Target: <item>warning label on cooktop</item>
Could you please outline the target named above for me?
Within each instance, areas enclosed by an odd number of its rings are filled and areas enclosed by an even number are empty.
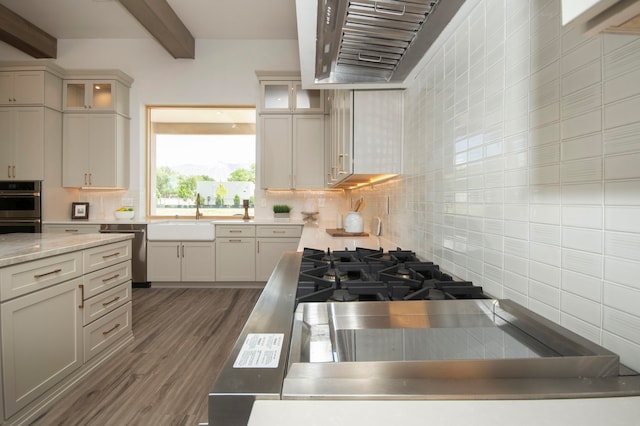
[[[250,333],[247,336],[233,366],[235,368],[277,368],[284,338],[284,333]]]

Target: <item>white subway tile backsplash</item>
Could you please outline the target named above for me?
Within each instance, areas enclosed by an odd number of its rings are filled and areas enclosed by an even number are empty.
[[[529,261],[529,277],[534,280],[540,283],[543,283],[556,289],[560,288],[561,276],[561,269],[558,267],[533,261]],[[559,295],[559,292],[555,292],[556,295]],[[538,300],[542,300],[539,297]]]
[[[439,262],[442,268],[482,286],[488,295],[510,298],[620,354],[625,363],[640,370],[639,316],[640,296],[640,140],[640,53],[640,39],[636,36],[606,34],[589,37],[560,24],[560,0],[511,1],[482,0],[447,40],[437,40],[428,62],[405,93],[404,175],[393,185],[381,185],[366,193],[369,204],[367,214],[386,214],[380,201],[380,211],[371,193],[380,194],[380,200],[390,197],[396,207],[389,216],[389,235],[402,244],[409,241],[420,254]]]
[[[604,102],[609,103],[624,99],[631,96],[640,95],[640,70],[640,67],[629,72],[610,79],[604,82]]]
[[[601,324],[602,319],[601,310],[602,309],[600,304],[570,293],[562,293],[561,298],[561,309],[563,313],[566,313],[586,322],[599,327]]]
[[[625,285],[633,288],[638,291],[640,291],[640,282],[637,278],[640,274],[640,262],[633,261],[624,259],[606,256],[604,259],[604,276],[605,280]],[[640,305],[636,304],[636,309]]]
[[[607,81],[621,74],[625,74],[638,68],[640,61],[640,41],[637,37],[634,41],[630,43],[621,45],[617,49],[609,51],[604,57],[604,76]]]
[[[593,253],[602,254],[603,250],[603,239],[602,232],[599,230],[567,227],[563,227],[562,234],[562,247],[585,251]]]
[[[609,180],[614,179],[631,179],[640,178],[640,152],[630,154],[610,156],[605,157],[604,163],[605,171],[605,179]]]
[[[591,62],[600,60],[601,56],[601,44],[602,42],[600,37],[593,37],[584,43],[576,47],[575,49],[563,52],[562,63],[563,74],[567,74]]]
[[[563,269],[562,276],[562,290],[587,299],[600,303],[602,300],[603,284],[602,280],[591,276]]]
[[[510,272],[507,267],[504,273],[504,286],[512,291],[517,292],[521,295],[526,295],[528,292],[528,279],[524,276],[514,273]]]
[[[560,247],[552,245],[540,243],[531,242],[529,245],[529,258],[534,261],[545,264],[559,267],[561,264],[561,257],[562,251]]]
[[[559,246],[561,243],[561,227],[554,225],[550,225],[531,223],[530,221],[530,240],[536,242]]]
[[[603,326],[604,330],[640,345],[640,318],[637,314],[633,315],[605,307],[603,315]]]
[[[593,85],[602,81],[601,61],[595,61],[594,62],[587,64],[571,73],[565,74],[562,78],[562,95],[565,96]]]
[[[640,122],[628,125],[605,130],[604,135],[604,144],[605,154],[613,154],[640,151]]]
[[[587,228],[602,229],[603,221],[603,211],[602,207],[590,206],[562,206],[562,224],[568,226],[580,227]]]
[[[560,308],[560,291],[556,286],[541,282],[534,279],[529,279],[529,297],[556,309]],[[533,274],[533,271],[529,272]]]
[[[565,327],[574,332],[590,340],[595,343],[600,344],[600,325],[602,324],[594,325],[589,323],[581,320],[578,318],[569,314],[561,313],[561,317],[560,324]]]
[[[563,139],[561,146],[561,160],[572,160],[591,157],[600,157],[603,151],[602,134],[600,133],[594,133],[596,134],[587,135],[574,139]]]
[[[604,197],[606,205],[633,206],[640,206],[640,179],[636,179],[634,180],[616,181],[606,182],[605,184]]]
[[[580,160],[564,162],[562,170],[561,179],[563,183],[575,183],[580,182],[601,181],[603,174],[603,169],[601,157],[597,157]]]
[[[549,166],[533,167],[530,168],[530,185],[543,185],[556,184],[560,183],[560,169],[558,165],[547,165]]]
[[[605,229],[614,231],[618,231],[640,233],[640,219],[640,207],[605,207]]]
[[[598,205],[602,204],[603,196],[602,185],[599,181],[595,183],[569,184],[562,184],[562,203],[565,205]]]
[[[561,209],[559,205],[554,205],[532,204],[530,207],[530,221],[534,223],[540,223],[556,225],[560,225],[561,215]]]
[[[640,306],[640,290],[620,285],[605,282],[604,289],[604,294],[603,301],[605,306],[625,312],[632,315],[638,315],[638,306]]]
[[[562,138],[572,138],[600,131],[602,128],[602,111],[598,109],[590,112],[564,119],[561,124]]]
[[[528,222],[523,221],[509,220],[505,220],[504,223],[505,230],[504,233],[505,237],[517,238],[525,240],[529,239],[529,227]],[[511,217],[506,214],[507,210],[505,208],[505,217]]]
[[[615,103],[605,104],[604,113],[604,127],[608,129],[629,124],[633,124],[640,121],[640,96],[635,96],[633,97],[627,98]]]
[[[562,267],[565,269],[586,274],[595,278],[603,278],[603,261],[602,256],[584,251],[574,250],[563,248],[562,253]]]

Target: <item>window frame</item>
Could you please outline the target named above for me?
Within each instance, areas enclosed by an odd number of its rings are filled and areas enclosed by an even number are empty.
[[[258,113],[256,105],[236,106],[204,105],[146,105],[145,110],[145,123],[146,143],[145,158],[146,166],[145,171],[146,205],[147,219],[166,219],[191,220],[195,219],[195,213],[192,208],[186,211],[194,214],[183,215],[161,215],[151,214],[152,208],[152,190],[155,194],[155,187],[151,188],[152,181],[156,180],[154,172],[157,168],[155,161],[155,149],[154,142],[155,134],[150,127],[152,126],[151,117],[152,111],[156,109],[186,109],[184,110],[203,109],[232,110],[249,110],[253,111],[255,117],[253,123],[240,123],[247,128],[247,126],[252,129],[252,133],[246,133],[238,132],[238,134],[252,134],[255,136],[256,152],[256,156],[253,163],[257,169],[258,145],[257,124]],[[233,215],[208,215],[204,217],[209,220],[215,220],[219,219],[230,220],[241,220],[243,216]],[[250,207],[249,214],[252,218],[255,207],[255,191],[258,187],[254,187],[254,205]],[[205,133],[192,133],[195,134],[207,134]],[[257,170],[256,171],[256,181],[257,179]]]

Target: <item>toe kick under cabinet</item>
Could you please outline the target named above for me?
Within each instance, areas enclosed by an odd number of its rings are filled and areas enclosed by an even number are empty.
[[[56,394],[64,392],[66,382],[83,373],[83,367],[97,355],[125,336],[131,336],[131,242],[126,240],[20,263],[0,268],[0,299],[4,419],[11,423],[17,418],[21,419],[51,402]]]

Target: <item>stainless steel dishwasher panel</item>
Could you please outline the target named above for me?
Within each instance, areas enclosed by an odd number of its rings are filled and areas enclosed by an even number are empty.
[[[132,280],[135,287],[148,287],[147,274],[147,268],[146,264],[147,252],[146,224],[126,224],[124,223],[120,224],[102,224],[99,233],[130,233],[135,235],[132,241]]]

